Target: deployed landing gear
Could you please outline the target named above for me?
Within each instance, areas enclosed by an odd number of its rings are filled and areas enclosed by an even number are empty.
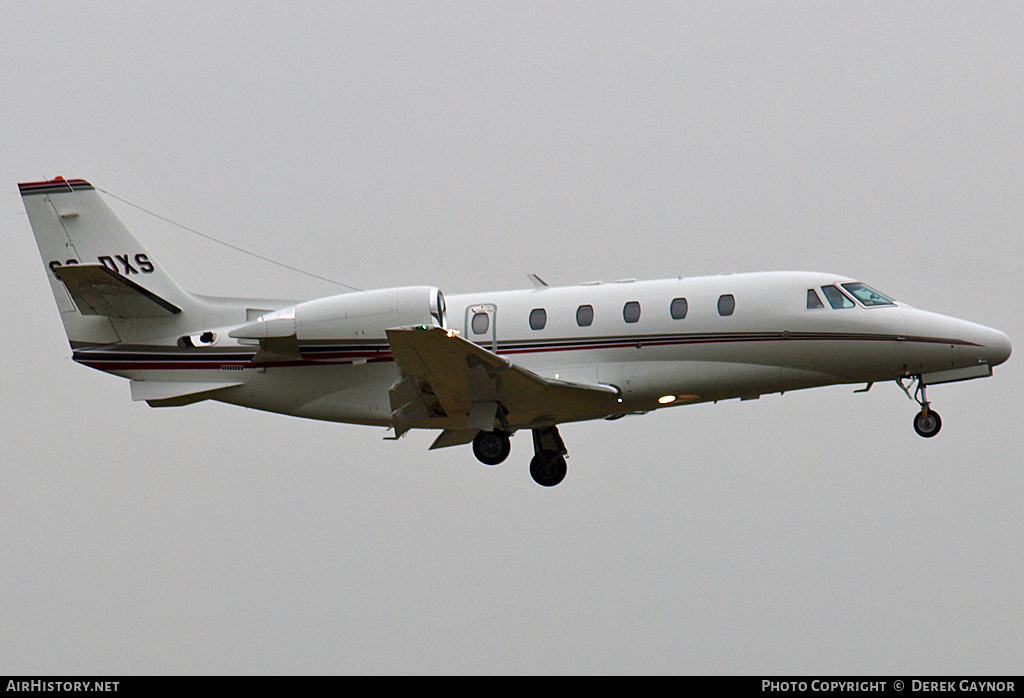
[[[530,472],[535,482],[545,487],[552,487],[562,482],[567,474],[566,456],[567,451],[556,426],[533,430],[533,437],[535,454],[531,461]],[[500,430],[478,432],[473,441],[473,451],[478,460],[487,465],[496,465],[504,461],[510,453],[510,433]]]
[[[930,438],[934,436],[940,431],[942,422],[938,413],[931,409],[926,393],[926,386],[921,380],[920,376],[915,377],[916,385],[913,395],[911,395],[909,387],[905,385],[901,378],[898,382],[900,386],[908,396],[919,404],[922,409],[914,418],[914,428],[917,434],[925,438]]]
[[[556,426],[546,428],[533,430],[533,435],[535,455],[531,461],[530,472],[534,480],[541,486],[552,487],[562,482],[568,472],[565,457],[567,452]]]
[[[487,465],[498,465],[508,457],[511,447],[509,434],[502,431],[480,431],[473,440],[473,451],[478,460]]]
[[[547,487],[551,487],[561,483],[567,473],[567,466],[564,456],[558,456],[551,454],[535,455],[531,461],[530,468],[531,475],[537,484]]]
[[[927,438],[935,436],[941,428],[941,419],[938,413],[926,407],[914,417],[914,430],[921,436]]]

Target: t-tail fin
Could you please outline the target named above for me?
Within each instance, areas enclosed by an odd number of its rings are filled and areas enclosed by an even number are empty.
[[[50,181],[18,184],[24,205],[39,248],[71,346],[122,341],[125,323],[137,318],[158,318],[175,315],[195,305],[195,299],[176,284],[110,209],[91,184],[84,180],[58,178]]]

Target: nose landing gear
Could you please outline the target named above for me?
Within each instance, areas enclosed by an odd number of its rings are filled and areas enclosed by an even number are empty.
[[[914,428],[917,434],[925,438],[930,438],[934,436],[940,431],[942,423],[939,414],[930,408],[930,403],[927,399],[926,386],[921,380],[921,376],[914,376],[912,385],[915,390],[911,396],[910,387],[904,384],[902,379],[898,379],[898,383],[907,396],[919,404],[922,409],[914,418]]]
[[[935,436],[941,428],[941,419],[939,414],[926,407],[914,417],[914,428],[918,435],[927,438]]]

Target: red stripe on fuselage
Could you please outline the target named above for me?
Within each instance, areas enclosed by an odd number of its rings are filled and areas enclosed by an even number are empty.
[[[602,342],[574,342],[570,340],[549,340],[547,345],[515,346],[516,342],[507,342],[512,345],[496,352],[500,355],[507,355],[613,349],[620,349],[680,345],[764,342],[816,341],[856,341],[932,343],[979,347],[976,343],[946,338],[920,337],[899,337],[892,335],[793,335],[772,334],[759,336],[722,336],[680,337],[673,339],[656,339],[606,340]],[[215,360],[181,361],[177,356],[162,360],[152,358],[152,353],[137,352],[145,357],[132,359],[129,352],[115,358],[89,358],[89,350],[75,352],[74,361],[99,370],[213,370],[239,368],[293,367],[337,364],[342,365],[364,360],[368,363],[393,361],[391,351],[340,351],[303,354],[303,359],[260,362],[255,363],[250,360]],[[487,349],[488,342],[479,344]],[[552,344],[561,341],[566,344]]]

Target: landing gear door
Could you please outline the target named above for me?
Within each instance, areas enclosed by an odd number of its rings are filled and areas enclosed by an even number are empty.
[[[473,342],[489,348],[493,352],[497,354],[496,316],[496,306],[492,304],[481,304],[468,307],[466,311],[465,324],[465,337]]]

